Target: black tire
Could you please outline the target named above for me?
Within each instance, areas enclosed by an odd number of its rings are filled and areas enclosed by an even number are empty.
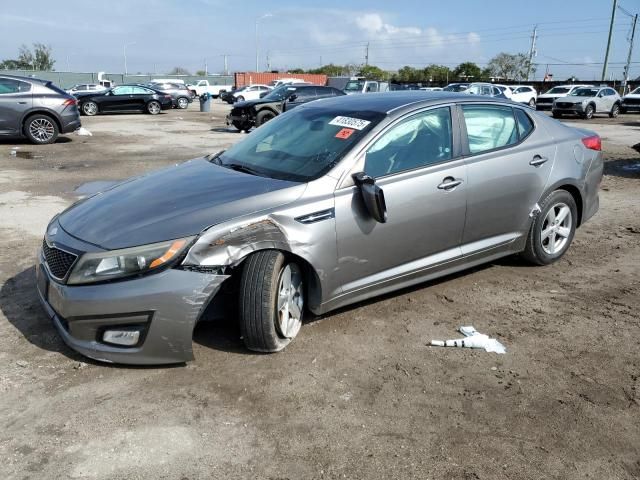
[[[81,107],[81,111],[84,115],[91,116],[95,116],[98,112],[98,107],[96,103],[91,101],[90,101],[83,103]]]
[[[249,131],[252,125],[248,122],[233,121],[232,123],[237,130],[242,131]]]
[[[620,112],[620,105],[616,103],[616,104],[613,105],[612,109],[609,114],[610,119],[611,118],[617,118]]]
[[[244,101],[246,99],[242,96],[238,96],[235,101],[238,102]]]
[[[595,109],[593,105],[591,104],[587,105],[587,106],[583,115],[583,118],[588,119],[592,119],[595,112]]]
[[[558,118],[556,119],[562,118],[562,113],[554,111],[552,111],[552,114],[553,118]]]
[[[621,114],[625,114],[627,113],[627,109],[623,107],[620,107],[620,112]]]
[[[158,101],[152,100],[146,104],[146,112],[152,115],[156,115],[160,113],[162,109],[161,105]]]
[[[176,104],[177,108],[182,109],[187,109],[189,105],[189,99],[186,97],[180,97],[176,100]]]
[[[53,143],[57,140],[59,133],[59,129],[55,120],[50,116],[42,114],[38,114],[28,117],[24,123],[23,132],[32,144],[49,144]]]
[[[528,261],[537,265],[548,265],[557,261],[564,255],[570,246],[574,236],[578,220],[577,208],[573,196],[565,190],[556,190],[547,196],[540,204],[540,212],[533,221],[529,232],[525,249],[521,255]],[[566,206],[570,209],[571,221],[569,231],[566,241],[559,250],[553,253],[549,253],[548,248],[548,244],[545,248],[542,237],[543,230],[547,229],[551,226],[548,222],[547,216],[552,208],[555,210],[560,205]]]
[[[287,338],[281,334],[277,325],[278,317],[277,307],[278,299],[278,291],[282,274],[287,266],[294,265],[300,271],[296,263],[290,261],[282,252],[275,250],[264,250],[252,254],[244,263],[240,281],[239,300],[239,317],[241,333],[246,347],[251,350],[262,352],[277,352],[285,348],[295,336]]]
[[[258,127],[262,125],[272,119],[276,116],[272,111],[268,110],[264,110],[259,112],[256,117],[256,127]]]
[[[534,110],[536,107],[536,102],[534,98],[531,98],[529,102],[528,103],[529,107],[533,108]]]

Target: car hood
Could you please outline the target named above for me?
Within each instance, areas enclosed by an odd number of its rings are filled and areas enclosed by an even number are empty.
[[[623,97],[625,99],[640,99],[640,94],[628,94]]]
[[[564,103],[568,103],[577,104],[583,103],[585,101],[589,101],[594,99],[595,97],[572,96],[571,96],[564,96],[566,97],[561,97],[561,101]]]
[[[135,246],[195,235],[210,226],[237,217],[273,208],[294,201],[303,193],[306,184],[262,177],[235,171],[213,164],[204,158],[200,158],[146,175],[128,180],[112,188],[76,203],[59,216],[59,224],[69,234],[79,239],[109,250]]]
[[[262,99],[248,100],[236,102],[233,105],[234,108],[241,108],[241,109],[254,107],[255,106],[270,103],[280,103],[280,101],[274,100],[265,100],[264,98],[260,98]]]

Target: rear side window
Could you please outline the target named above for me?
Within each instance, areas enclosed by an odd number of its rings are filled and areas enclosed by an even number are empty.
[[[514,144],[518,142],[518,132],[512,109],[509,107],[482,105],[463,105],[462,107],[467,133],[469,149],[471,154],[477,154],[505,147]]]
[[[534,126],[532,121],[528,115],[522,110],[518,108],[514,109],[518,128],[519,138],[521,141],[528,136],[533,130]]]
[[[335,95],[332,88],[326,87],[317,87],[316,89],[316,93],[318,97],[326,97],[333,96]]]
[[[28,83],[13,79],[5,78],[0,78],[0,94],[5,94],[20,93],[27,92],[31,90],[31,85]]]

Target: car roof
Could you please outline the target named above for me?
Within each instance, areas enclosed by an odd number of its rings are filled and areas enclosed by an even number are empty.
[[[42,84],[45,85],[49,83],[53,83],[49,80],[46,80],[32,77],[4,74],[0,72],[0,76],[7,78],[25,81],[30,82],[37,82]]]
[[[408,106],[421,104],[425,106],[460,101],[481,101],[485,103],[505,103],[505,99],[496,99],[486,96],[474,96],[462,93],[441,91],[430,91],[408,90],[390,92],[340,96],[314,101],[309,104],[308,109],[314,106],[334,108],[338,110],[354,110],[371,111],[385,114]]]

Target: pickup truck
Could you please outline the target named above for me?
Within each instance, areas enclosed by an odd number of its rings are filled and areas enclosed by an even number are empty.
[[[209,93],[211,95],[216,99],[220,94],[220,90],[228,90],[232,87],[229,85],[214,85],[210,84],[208,80],[199,80],[196,84],[188,85],[188,87],[197,97],[205,93]]]
[[[348,81],[344,89],[344,91],[347,95],[352,94],[367,93],[384,92],[389,91],[389,86],[388,82],[383,82],[371,80],[367,80],[359,78],[353,78]]]

